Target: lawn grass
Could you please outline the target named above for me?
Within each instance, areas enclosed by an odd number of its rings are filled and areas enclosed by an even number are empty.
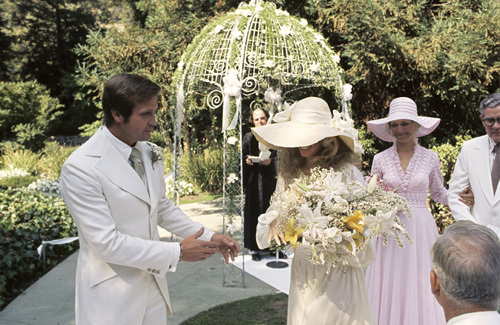
[[[225,304],[217,306],[206,311],[202,312],[183,322],[182,325],[206,325],[210,324],[225,325],[247,325],[254,324],[279,325],[286,324],[288,294],[280,293],[254,297]]]

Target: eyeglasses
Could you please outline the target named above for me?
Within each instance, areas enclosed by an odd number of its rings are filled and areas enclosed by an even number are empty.
[[[482,119],[482,123],[483,122],[485,126],[492,127],[495,123],[495,121],[499,123],[500,125],[500,117],[495,118],[497,119],[491,117],[487,117],[487,118]]]

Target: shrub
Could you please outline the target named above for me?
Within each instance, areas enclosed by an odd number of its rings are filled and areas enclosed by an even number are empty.
[[[14,188],[19,189],[25,187],[29,185],[37,180],[37,176],[31,175],[21,175],[17,176],[13,176],[0,179],[0,186],[6,188]]]
[[[185,178],[181,171],[181,177],[187,179],[190,183],[194,184],[196,188],[203,192],[216,193],[221,192],[223,187],[223,148],[209,148],[204,150],[201,154],[185,154],[182,158],[185,163]]]
[[[448,186],[451,178],[455,163],[464,141],[470,140],[471,136],[464,136],[460,135],[455,137],[456,143],[455,145],[449,143],[445,143],[438,146],[431,147],[431,150],[435,151],[438,155],[441,163],[441,169],[445,182],[445,186]],[[446,228],[455,221],[448,206],[430,201],[431,209],[439,231],[442,233]]]
[[[37,175],[39,171],[38,169],[38,165],[40,158],[39,154],[35,153],[28,149],[24,149],[11,145],[5,145],[2,149],[2,155],[0,158],[0,163],[4,169],[19,169],[27,171],[31,174]]]
[[[57,142],[52,141],[46,143],[42,153],[38,168],[40,173],[45,177],[50,179],[54,179],[59,178],[62,166],[66,160],[69,156],[77,147],[71,147],[59,145]]]
[[[18,176],[25,176],[30,174],[26,171],[27,170],[16,168],[11,168],[7,169],[4,169],[0,170],[0,179],[2,178],[6,178]]]
[[[18,190],[0,190],[0,266],[0,308],[2,308],[23,290],[27,282],[31,283],[31,279],[39,277],[48,271],[77,248],[77,242],[58,246],[48,246],[46,250],[46,265],[38,259],[37,248],[44,240],[52,240],[60,238],[77,236],[77,230],[64,203],[60,197],[54,196],[46,196],[41,194]]]
[[[18,142],[30,149],[37,151],[43,147],[43,142],[56,126],[59,120],[60,110],[63,106],[58,99],[51,97],[49,92],[46,87],[36,82],[0,82],[0,129],[8,136],[16,136]]]
[[[45,194],[56,195],[60,195],[60,183],[59,178],[57,179],[50,179],[40,178],[42,179],[37,179],[36,182],[32,182],[27,186],[27,190],[35,192],[41,192]]]

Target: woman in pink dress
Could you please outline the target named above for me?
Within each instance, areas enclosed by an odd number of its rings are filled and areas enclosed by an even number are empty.
[[[426,204],[429,189],[432,200],[447,205],[447,192],[440,169],[440,161],[436,153],[419,145],[416,141],[418,137],[430,134],[438,125],[441,119],[418,116],[416,103],[409,98],[401,97],[393,100],[390,104],[389,117],[368,122],[369,129],[379,138],[385,141],[394,142],[393,146],[374,156],[371,173],[376,174],[390,187],[395,189],[398,194],[406,198],[411,207],[412,217],[402,216],[401,220],[409,234],[413,244],[407,244],[401,249],[393,238],[389,240],[387,246],[383,246],[381,240],[376,241],[376,258],[374,263],[368,267],[366,275],[368,294],[376,322],[380,325],[423,325],[446,324],[443,310],[430,291],[429,273],[431,269],[430,250],[438,234],[434,219]],[[468,202],[474,199],[468,193],[463,202]]]

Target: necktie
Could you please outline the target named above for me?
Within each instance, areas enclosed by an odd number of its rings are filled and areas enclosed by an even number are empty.
[[[500,144],[498,144],[494,147],[495,155],[495,156],[491,174],[494,194],[496,191],[496,189],[500,179]]]
[[[144,170],[143,165],[141,159],[141,155],[140,151],[136,148],[132,148],[132,151],[129,159],[132,163],[132,165],[134,169],[137,173],[143,182],[144,182]]]

